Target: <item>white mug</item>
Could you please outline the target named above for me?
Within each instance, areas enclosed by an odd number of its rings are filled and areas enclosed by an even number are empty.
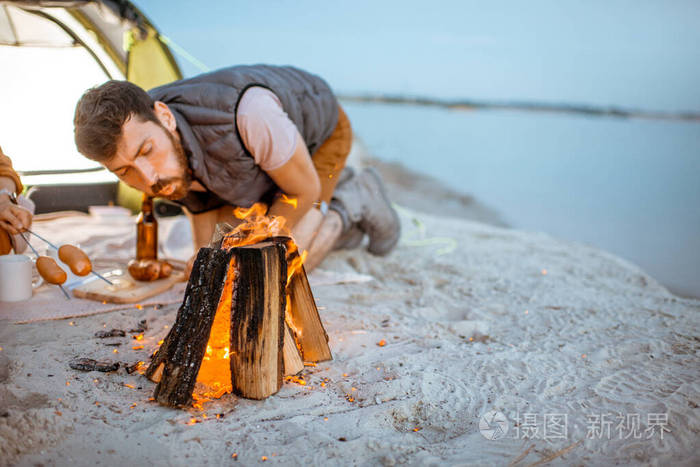
[[[11,254],[13,255],[0,255],[0,301],[9,302],[15,302],[27,300],[31,298],[33,289],[32,278],[32,271],[33,263],[29,257],[25,255]],[[33,286],[35,287],[40,285],[41,281]]]

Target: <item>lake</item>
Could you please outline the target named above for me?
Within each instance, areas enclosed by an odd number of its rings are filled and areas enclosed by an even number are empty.
[[[682,295],[700,297],[700,123],[659,120],[601,118],[555,113],[480,110],[460,111],[405,105],[344,103],[356,133],[365,141],[374,156],[387,161],[397,161],[414,170],[434,176],[450,187],[473,196],[500,213],[504,221],[514,228],[546,232],[554,236],[600,247],[635,263],[674,292]]]

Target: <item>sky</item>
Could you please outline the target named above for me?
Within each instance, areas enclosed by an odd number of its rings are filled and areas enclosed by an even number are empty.
[[[138,0],[134,1],[164,34],[212,69],[235,64],[266,63],[295,65],[323,76],[337,92],[348,94],[377,93],[416,95],[450,99],[459,98],[564,102],[668,111],[700,111],[700,59],[700,2],[688,0],[542,1],[435,1],[431,2],[359,0],[347,3],[310,0],[227,1],[189,2],[178,0]],[[197,68],[178,57],[187,76],[199,73]]]

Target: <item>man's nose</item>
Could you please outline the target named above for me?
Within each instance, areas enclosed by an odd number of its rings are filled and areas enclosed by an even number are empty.
[[[153,166],[148,161],[145,157],[138,157],[134,159],[133,164],[141,174],[142,178],[146,185],[150,187],[156,183],[158,176]]]

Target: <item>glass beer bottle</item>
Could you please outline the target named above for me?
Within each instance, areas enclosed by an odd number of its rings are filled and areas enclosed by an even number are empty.
[[[141,211],[137,219],[136,227],[137,231],[136,252],[136,260],[147,259],[157,259],[158,235],[158,224],[153,209],[153,199],[145,194],[143,196]]]

